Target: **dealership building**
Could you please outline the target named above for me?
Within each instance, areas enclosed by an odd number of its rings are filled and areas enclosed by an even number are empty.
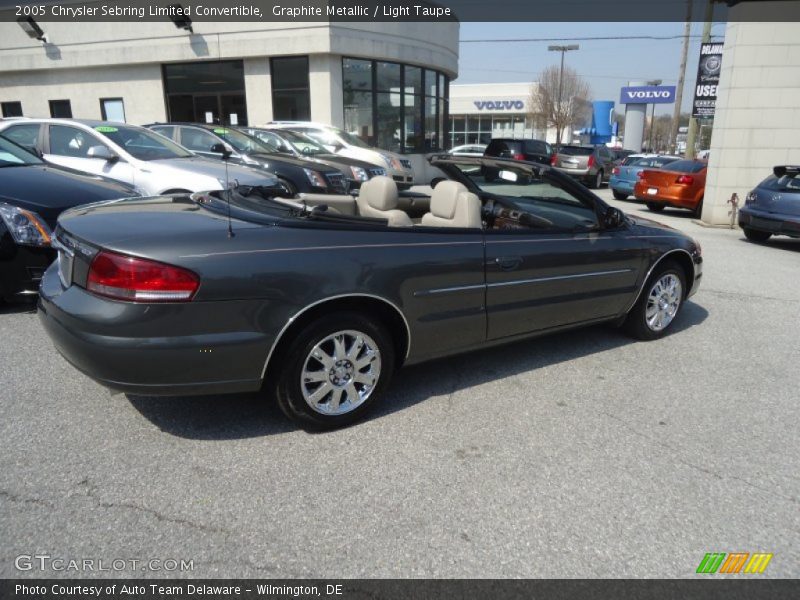
[[[153,22],[44,22],[36,24],[46,33],[46,43],[31,38],[13,18],[0,23],[0,103],[3,116],[62,117],[116,120],[136,124],[170,121],[194,121],[257,126],[274,120],[309,120],[341,126],[379,147],[412,154],[441,149],[447,138],[449,81],[457,76],[459,25],[456,21],[431,23],[271,22],[193,22],[189,31],[168,20]]]

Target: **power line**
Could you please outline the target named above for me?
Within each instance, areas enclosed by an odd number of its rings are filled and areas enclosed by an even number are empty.
[[[545,38],[519,38],[497,39],[478,39],[460,40],[460,43],[500,43],[533,42],[575,41],[594,41],[627,40],[646,40],[661,41],[668,40],[683,39],[683,35],[660,36],[644,35],[636,36],[606,36]],[[691,35],[690,38],[700,39],[703,35]]]

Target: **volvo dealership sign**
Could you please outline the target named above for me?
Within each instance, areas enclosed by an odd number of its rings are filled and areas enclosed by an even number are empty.
[[[676,88],[675,86],[629,86],[621,88],[620,101],[621,104],[665,104],[674,103]]]
[[[522,110],[525,108],[525,104],[523,100],[515,100],[478,100],[474,101],[475,107],[480,111],[486,110],[489,111],[503,111]]]

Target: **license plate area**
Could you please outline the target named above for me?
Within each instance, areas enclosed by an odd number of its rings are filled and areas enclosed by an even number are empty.
[[[64,249],[59,249],[58,254],[58,271],[59,277],[65,289],[71,285],[74,261],[74,254]]]
[[[655,195],[658,193],[658,189],[656,188],[652,188],[652,187],[647,189],[647,194],[650,195]]]

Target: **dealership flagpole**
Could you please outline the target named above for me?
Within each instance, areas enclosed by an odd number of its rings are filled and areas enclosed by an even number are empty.
[[[685,154],[685,158],[690,159],[695,158],[695,151],[696,137],[699,120],[690,115],[687,137]],[[713,8],[711,0],[707,0],[701,44],[705,44],[709,42],[713,15]]]

